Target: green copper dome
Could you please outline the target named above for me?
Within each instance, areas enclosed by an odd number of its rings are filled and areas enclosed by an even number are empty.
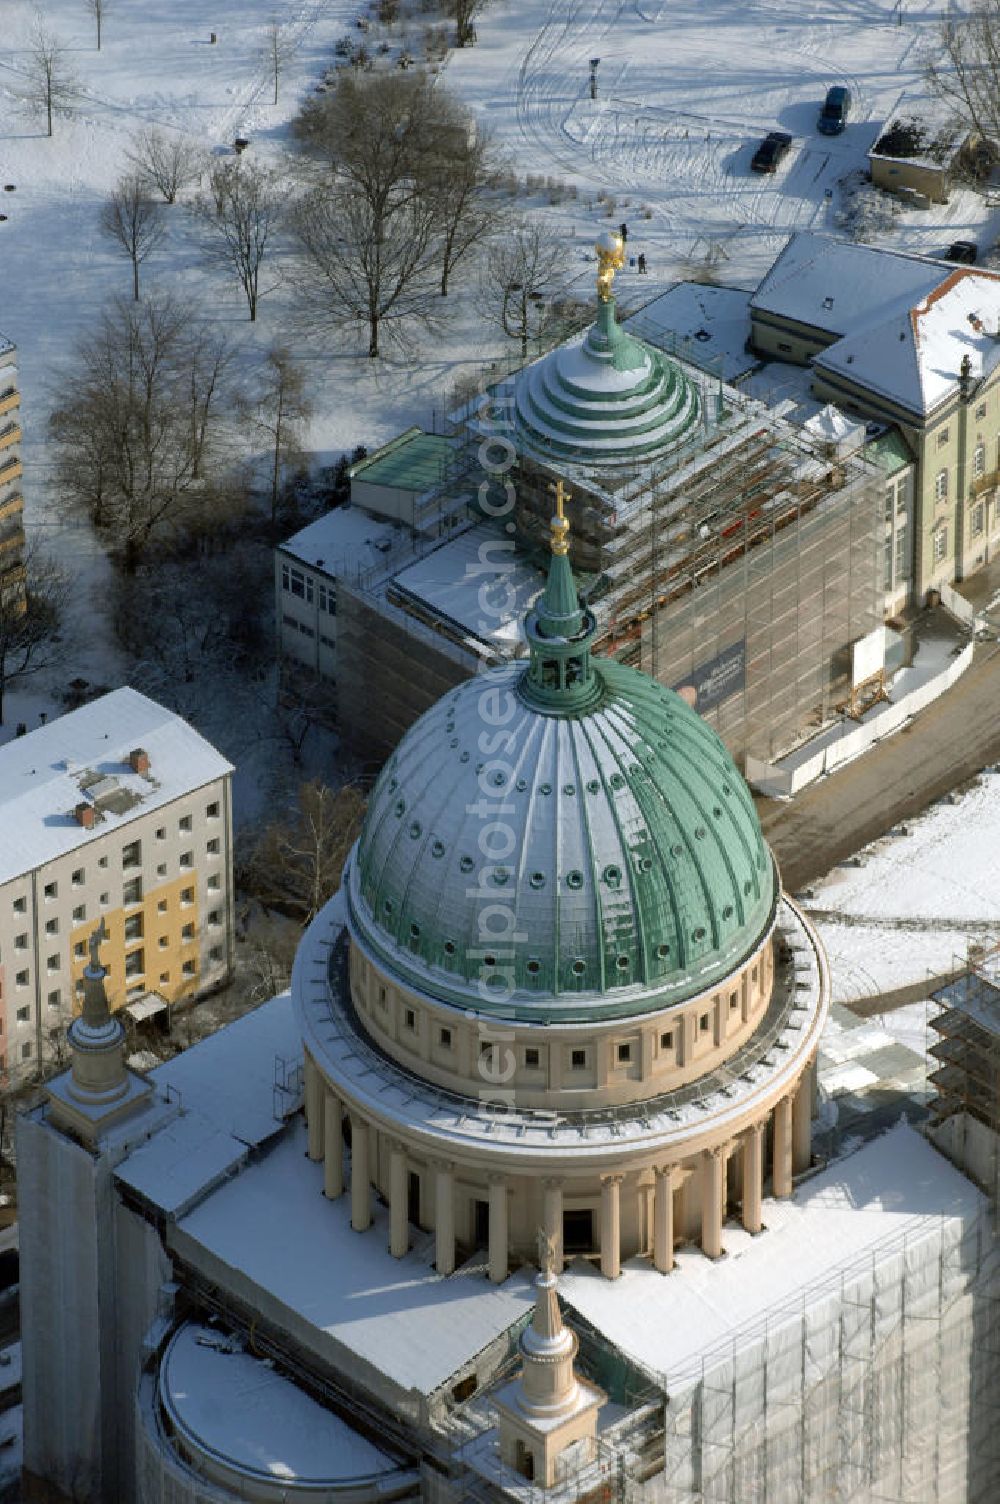
[[[448,693],[410,729],[381,773],[348,872],[350,926],[356,941],[412,988],[461,1006],[544,1022],[638,1014],[694,996],[734,971],[760,942],[771,924],[778,895],[776,875],[748,789],[717,734],[679,696],[636,670],[590,656],[594,619],[579,606],[565,554],[555,554],[545,595],[527,621],[531,665],[490,671]]]
[[[692,432],[700,417],[699,393],[677,364],[622,329],[616,321],[614,298],[598,304],[597,318],[587,332],[565,343],[519,373],[514,389],[517,429],[521,447],[546,461],[592,461],[605,470],[647,462],[675,448]]]

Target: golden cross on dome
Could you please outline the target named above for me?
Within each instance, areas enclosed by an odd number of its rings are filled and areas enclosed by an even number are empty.
[[[550,540],[552,554],[565,555],[569,550],[568,536],[570,525],[564,511],[565,503],[571,499],[571,495],[566,488],[561,476],[555,484],[550,483],[549,490],[554,493],[556,500],[556,514],[551,521],[551,535]]]

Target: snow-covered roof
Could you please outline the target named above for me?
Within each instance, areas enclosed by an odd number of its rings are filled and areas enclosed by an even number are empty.
[[[969,135],[968,126],[956,122],[953,111],[945,100],[927,92],[904,91],[882,125],[868,156],[904,161],[937,170],[948,169]]]
[[[709,366],[726,381],[734,381],[755,369],[757,358],[746,353],[746,342],[750,331],[749,308],[751,294],[747,291],[692,282],[678,282],[622,322],[624,329],[669,354],[676,354],[698,365]]]
[[[157,1089],[179,1108],[179,1112],[117,1167],[116,1178],[164,1213],[180,1216],[210,1187],[228,1175],[244,1161],[250,1148],[258,1146],[281,1130],[284,1115],[299,1094],[280,1090],[280,1083],[291,1083],[302,1058],[301,1039],[287,992],[247,1014],[155,1069],[150,1076]]]
[[[914,1247],[922,1237],[941,1239],[947,1226],[971,1222],[987,1205],[986,1198],[919,1135],[904,1123],[827,1169],[798,1189],[789,1201],[766,1200],[763,1215],[768,1232],[758,1239],[729,1224],[722,1233],[727,1259],[713,1263],[697,1251],[680,1250],[675,1271],[665,1280],[644,1259],[629,1261],[618,1280],[609,1282],[579,1260],[560,1282],[560,1295],[613,1344],[646,1369],[664,1375],[668,1390],[712,1365],[713,1354],[727,1358],[787,1321],[801,1323],[804,1308],[871,1270],[872,1262]]]
[[[392,582],[393,597],[404,607],[411,602],[445,621],[462,634],[517,654],[524,643],[523,618],[544,589],[545,578],[541,571],[526,563],[511,540],[491,527],[480,525],[463,532],[402,570]]]
[[[0,747],[0,884],[106,835],[110,830],[169,803],[234,770],[231,764],[181,717],[127,686],[122,687]],[[98,806],[99,817],[91,830],[80,825],[74,814],[75,807],[88,798]],[[129,763],[130,751],[142,747],[150,757],[148,774],[132,773]]]
[[[372,515],[361,508],[349,505],[333,509],[279,545],[279,551],[323,572],[332,578],[344,573],[352,575],[385,561],[386,556],[403,540],[404,530],[398,526]]]
[[[355,1431],[347,1423],[274,1369],[273,1363],[244,1350],[235,1337],[193,1321],[182,1326],[172,1339],[161,1363],[158,1392],[175,1428],[192,1445],[241,1475],[263,1479],[273,1485],[276,1478],[295,1479],[296,1489],[344,1486],[348,1481],[374,1478],[397,1470],[394,1460]]]
[[[974,381],[991,374],[1000,362],[1000,276],[964,266],[936,276],[935,285],[913,303],[846,336],[814,358],[813,366],[844,378],[920,414],[928,414],[956,391],[963,359],[968,354]]]
[[[859,446],[865,441],[865,425],[852,418],[831,404],[827,404],[817,413],[806,421],[803,426],[806,431],[829,443],[840,443],[849,439],[856,439]]]
[[[16,349],[14,342],[0,332],[0,355],[8,353]]]
[[[323,1197],[323,1166],[306,1158],[306,1131],[297,1118],[270,1151],[213,1192],[179,1224],[173,1239],[180,1255],[221,1283],[231,1270],[243,1287],[261,1291],[311,1331],[311,1341],[318,1349],[335,1342],[405,1390],[430,1395],[530,1311],[534,1296],[530,1279],[516,1274],[497,1287],[484,1282],[481,1269],[442,1278],[428,1265],[433,1251],[413,1251],[399,1260],[388,1252],[388,1211],[377,1205],[372,1228],[362,1237],[351,1228],[349,1195],[332,1202]]]
[[[930,293],[943,279],[943,267],[926,259],[855,244],[808,232],[793,234],[749,301],[752,312],[766,312],[819,329],[831,335],[842,335],[885,316],[887,309],[898,304],[908,307]]]

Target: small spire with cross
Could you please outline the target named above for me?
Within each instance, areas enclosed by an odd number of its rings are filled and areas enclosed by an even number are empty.
[[[554,493],[556,500],[556,513],[551,520],[551,530],[550,543],[552,554],[562,556],[568,554],[569,548],[568,538],[570,525],[564,511],[565,503],[571,499],[571,495],[566,488],[561,476],[556,483],[549,483],[549,490]]]
[[[100,923],[93,931],[88,942],[90,957],[90,970],[104,972],[100,959],[100,947],[108,937],[104,916],[102,915]]]

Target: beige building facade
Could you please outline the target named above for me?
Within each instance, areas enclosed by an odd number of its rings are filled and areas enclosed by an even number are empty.
[[[189,1000],[226,982],[232,972],[233,932],[231,766],[180,719],[130,689],[119,690],[0,748],[0,808],[9,834],[0,883],[0,1066],[8,1083],[39,1070],[53,1055],[68,1022],[80,1012],[90,936],[104,921],[108,1000],[115,1011],[147,998],[149,1009]]]

